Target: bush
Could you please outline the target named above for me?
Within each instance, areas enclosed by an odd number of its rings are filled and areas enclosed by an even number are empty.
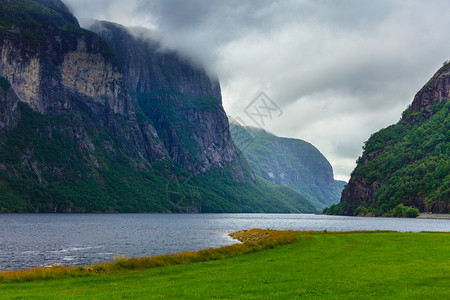
[[[401,204],[398,204],[392,211],[392,215],[395,217],[405,217],[414,218],[418,216],[419,215],[419,211],[417,208],[411,207],[407,207]]]
[[[406,217],[411,218],[416,218],[419,214],[419,210],[416,208],[412,207],[408,207],[406,213]]]
[[[406,212],[406,207],[404,205],[400,204],[396,206],[392,211],[392,215],[395,217],[403,217]]]

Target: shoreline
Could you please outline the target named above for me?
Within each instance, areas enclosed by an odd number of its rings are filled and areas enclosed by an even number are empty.
[[[232,239],[236,240],[235,244],[213,248],[209,248],[193,251],[184,251],[171,254],[167,254],[148,256],[128,257],[120,254],[115,256],[113,261],[106,261],[83,266],[56,264],[45,266],[37,266],[23,269],[5,270],[0,270],[0,283],[25,281],[54,278],[69,277],[76,277],[89,275],[93,273],[102,274],[107,274],[113,271],[146,269],[157,267],[182,264],[227,258],[246,254],[296,242],[300,231],[285,230],[276,230],[253,228],[254,229],[236,231],[228,234]],[[301,231],[303,234],[322,233],[319,231]]]
[[[127,298],[138,299],[159,298],[168,299],[223,298],[230,299],[253,298],[257,299],[268,298],[272,299],[315,298],[326,299],[365,295],[369,298],[379,299],[390,298],[400,299],[415,298],[426,299],[431,298],[448,299],[448,274],[450,270],[447,253],[449,233],[352,232],[265,231],[260,229],[237,232],[245,239],[250,238],[248,242],[239,246],[205,250],[197,253],[181,253],[176,256],[165,256],[154,259],[118,257],[114,263],[88,266],[83,272],[81,268],[71,269],[59,267],[12,273],[1,282],[0,299],[28,298],[83,299],[112,299]]]
[[[138,260],[155,260],[185,256],[197,255],[206,252],[213,252],[245,246],[249,244],[257,245],[256,249],[249,250],[245,250],[238,254],[235,253],[222,256],[212,259],[216,260],[268,249],[283,245],[294,243],[300,240],[299,235],[303,238],[308,235],[319,234],[345,235],[350,234],[371,234],[388,233],[411,234],[431,233],[426,231],[414,232],[404,232],[392,230],[362,230],[340,231],[316,230],[278,230],[253,228],[241,230],[229,233],[228,236],[237,242],[234,244],[213,248],[208,248],[190,251],[183,251],[171,254],[165,254],[150,256],[145,256],[129,257],[121,255],[116,255],[112,261],[106,261],[85,265],[76,265],[52,264],[44,266],[36,266],[20,269],[10,269],[0,270],[0,282],[5,279],[3,275],[8,274],[32,273],[33,271],[48,270],[50,274],[52,270],[62,270],[89,271],[82,275],[88,275],[88,273],[99,273],[106,274],[113,269],[117,270],[126,269],[129,267],[120,266],[125,262],[133,261],[134,263]],[[144,269],[159,266],[179,264],[176,262],[170,262],[168,263],[163,263],[150,266],[141,266],[133,269]],[[205,261],[202,259],[194,258],[185,260],[181,263]],[[450,231],[438,231],[432,233],[446,234],[450,234]],[[36,278],[31,279],[42,279],[39,274]],[[270,241],[268,246],[265,242]],[[71,272],[61,272],[66,274]],[[117,269],[112,265],[116,265]],[[210,257],[205,260],[210,260]],[[103,268],[106,266],[110,268]]]
[[[424,213],[420,213],[417,219],[449,219],[450,221],[450,214],[434,214]]]

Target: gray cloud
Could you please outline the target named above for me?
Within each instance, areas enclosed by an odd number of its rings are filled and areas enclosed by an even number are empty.
[[[148,27],[157,31],[165,47],[181,51],[203,65],[211,72],[217,73],[221,81],[225,109],[231,116],[245,118],[244,110],[259,90],[264,90],[284,111],[283,117],[267,122],[266,129],[278,135],[302,138],[316,145],[331,162],[338,178],[348,178],[356,159],[361,153],[361,146],[371,133],[398,121],[402,112],[411,101],[414,95],[450,55],[449,29],[450,25],[450,4],[448,0],[423,1],[403,0],[368,1],[296,0],[275,1],[267,0],[239,1],[235,0],[223,1],[214,0],[196,1],[174,0],[157,1],[131,0],[127,1],[81,0],[67,0],[77,17],[104,19],[126,25]]]

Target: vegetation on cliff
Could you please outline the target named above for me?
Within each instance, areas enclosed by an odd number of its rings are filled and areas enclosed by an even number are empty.
[[[328,214],[364,215],[369,213],[374,215],[415,216],[407,209],[402,210],[402,206],[417,209],[423,212],[448,213],[450,209],[450,103],[448,97],[448,91],[450,71],[449,65],[445,64],[418,94],[415,99],[412,106],[403,113],[402,119],[398,124],[390,126],[372,135],[365,145],[362,157],[358,159],[357,166],[353,172],[349,184],[343,191],[341,203],[324,210]]]
[[[93,147],[97,150],[92,154],[82,149],[70,137],[70,130],[78,125],[70,114],[55,116],[44,115],[33,111],[26,104],[20,103],[21,119],[16,127],[0,137],[0,212],[106,212],[143,212],[147,211],[162,212],[166,211],[179,212],[317,212],[316,208],[299,194],[285,187],[278,187],[261,179],[258,185],[249,180],[241,183],[237,190],[232,165],[223,169],[217,168],[202,176],[193,176],[179,166],[174,168],[164,162],[154,165],[152,170],[136,169],[120,151],[111,156],[101,143],[107,138],[114,141],[113,135],[106,129],[100,133],[92,132]],[[92,168],[85,162],[89,160],[89,155],[95,155],[99,168]],[[120,145],[117,141],[114,146]]]

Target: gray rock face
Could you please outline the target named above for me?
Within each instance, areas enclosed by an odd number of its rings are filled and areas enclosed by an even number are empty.
[[[425,110],[427,119],[431,118],[432,114],[431,106],[436,102],[445,101],[450,101],[450,65],[448,62],[447,65],[439,70],[419,92],[415,96],[410,108],[411,110],[416,111]]]
[[[152,33],[139,28],[139,37],[135,36],[126,28],[116,24],[105,22],[95,22],[89,29],[100,35],[108,44],[121,65],[127,87],[141,107],[144,113],[152,122],[172,159],[180,164],[190,172],[195,174],[204,173],[214,167],[224,167],[238,159],[238,152],[231,139],[228,128],[228,120],[221,104],[221,94],[219,82],[206,74],[204,70],[194,65],[174,52],[162,51],[159,44],[151,38]]]
[[[365,178],[361,176],[355,176],[350,179],[346,189],[342,193],[341,202],[345,202],[352,203],[356,206],[363,204],[372,205],[373,203],[373,197],[375,192],[381,187],[381,183],[376,182],[369,184]]]

